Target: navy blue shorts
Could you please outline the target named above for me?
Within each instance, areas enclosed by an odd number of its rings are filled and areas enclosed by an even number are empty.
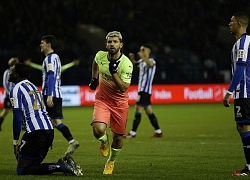
[[[37,130],[30,133],[27,133],[25,132],[22,138],[21,144],[19,146],[19,157],[23,157],[22,158],[31,160],[44,159],[46,156],[50,147],[52,147],[52,145],[54,137],[54,131],[53,129],[51,130]]]
[[[149,105],[151,105],[151,94],[144,92],[139,92],[138,95],[137,102],[136,100],[136,105],[141,106],[143,106],[145,108]]]
[[[241,124],[250,125],[250,99],[244,98],[245,99],[241,98],[243,99],[235,99],[234,102],[234,109],[235,121],[239,124]]]
[[[62,98],[57,98],[53,97],[53,101],[54,105],[52,108],[48,107],[46,102],[47,100],[47,96],[45,95],[43,95],[44,101],[46,108],[47,111],[50,118],[53,119],[63,119],[62,106]]]
[[[5,97],[7,98],[4,98],[4,108],[7,109],[11,109],[12,107],[11,101],[10,101],[9,97]]]

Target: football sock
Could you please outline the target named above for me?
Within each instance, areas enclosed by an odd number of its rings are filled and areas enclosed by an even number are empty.
[[[73,137],[71,133],[70,132],[69,128],[62,123],[58,125],[57,128],[68,141],[74,140],[73,139]]]
[[[122,149],[119,149],[111,148],[111,152],[109,156],[108,161],[110,161],[115,162],[115,161],[120,153]]]
[[[107,141],[107,136],[105,131],[105,134],[99,138],[98,137],[98,141],[105,142]]]
[[[2,124],[4,120],[4,119],[1,115],[0,118],[0,129]]]
[[[245,157],[247,164],[250,164],[250,132],[244,132],[246,133],[241,133],[242,140],[244,152]]]
[[[158,123],[157,119],[154,114],[155,113],[150,113],[152,114],[148,114],[148,118],[149,118],[152,125],[155,129],[156,130],[160,129]]]
[[[55,163],[42,163],[44,164],[34,165],[30,165],[26,167],[25,166],[22,170],[22,172],[18,172],[18,168],[17,170],[17,173],[21,173],[23,175],[39,175],[50,174],[54,172],[61,172],[60,165],[56,165]]]
[[[133,130],[135,133],[140,123],[141,119],[141,113],[137,112],[135,114],[135,118],[133,122],[132,132]]]
[[[136,134],[136,132],[135,131],[131,131],[128,133],[132,136],[135,136]]]

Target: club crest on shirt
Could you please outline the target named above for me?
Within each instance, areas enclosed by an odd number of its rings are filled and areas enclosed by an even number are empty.
[[[237,53],[237,58],[244,58],[245,56],[245,50],[239,49]]]
[[[127,72],[126,75],[126,79],[131,79],[132,77],[132,73]]]

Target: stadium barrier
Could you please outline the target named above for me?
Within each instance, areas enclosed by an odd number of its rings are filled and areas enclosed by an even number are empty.
[[[221,103],[229,85],[230,84],[183,84],[179,85],[153,85],[153,91],[151,100],[153,104],[164,104],[185,103],[217,103],[215,102]],[[88,86],[62,86],[63,100],[63,106],[82,106],[93,105],[96,91],[91,91]],[[137,97],[137,85],[131,85],[128,91],[129,95],[129,104],[135,104]],[[3,87],[0,87],[0,107],[3,107],[4,95],[4,91]]]

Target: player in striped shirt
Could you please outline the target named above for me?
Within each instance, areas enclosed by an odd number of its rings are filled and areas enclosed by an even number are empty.
[[[4,107],[0,115],[0,132],[2,129],[1,127],[5,117],[6,117],[10,110],[12,108],[11,103],[9,99],[9,94],[10,90],[14,87],[15,84],[11,82],[8,81],[9,77],[9,75],[10,67],[11,67],[15,64],[19,62],[19,59],[16,57],[12,57],[8,62],[9,68],[5,70],[4,74],[3,75],[3,86],[5,91],[4,98]]]
[[[17,63],[11,67],[9,77],[9,81],[16,84],[10,92],[10,100],[12,105],[13,113],[13,137],[14,153],[16,158],[18,162],[16,171],[17,175],[41,175],[50,174],[54,172],[60,172],[69,173],[73,175],[82,175],[81,167],[71,162],[74,160],[71,158],[62,158],[56,163],[42,163],[47,154],[49,149],[52,145],[54,137],[54,131],[52,123],[45,108],[43,99],[40,90],[32,83],[27,79],[29,75],[29,67],[21,63]],[[21,140],[21,145],[18,144],[19,138],[21,131],[21,124],[23,124],[25,128],[25,132]]]
[[[41,52],[46,56],[43,62],[42,67],[43,81],[42,88],[42,92],[44,99],[47,111],[52,120],[54,127],[56,127],[68,141],[69,142],[69,146],[66,152],[65,153],[66,156],[73,154],[75,150],[79,147],[79,143],[73,137],[68,127],[63,123],[62,122],[63,117],[62,108],[62,103],[61,80],[61,62],[59,57],[54,51],[54,47],[56,43],[56,39],[55,36],[51,35],[46,35],[41,38],[41,45],[40,43]]]
[[[101,154],[105,157],[109,155],[109,157],[105,165],[104,169],[103,174],[112,174],[114,167],[114,163],[122,149],[123,145],[123,136],[126,132],[126,125],[128,114],[128,93],[127,91],[130,85],[132,76],[133,66],[131,62],[121,51],[123,46],[122,37],[121,33],[117,31],[112,31],[107,34],[106,39],[106,49],[109,51],[99,51],[95,56],[92,66],[92,77],[91,82],[89,86],[91,90],[95,90],[97,86],[98,77],[99,79],[99,88],[96,94],[95,99],[93,116],[91,125],[92,125],[94,137],[101,142],[100,149]],[[108,137],[106,129],[109,122],[111,130],[113,133],[113,139],[110,150]]]
[[[236,176],[250,176],[250,36],[246,32],[249,22],[249,15],[244,12],[238,12],[233,15],[229,24],[231,34],[235,36],[236,41],[232,49],[231,55],[232,67],[233,76],[229,87],[227,92],[224,97],[223,103],[226,108],[230,106],[229,102],[232,94],[234,96],[234,115],[238,132],[240,134],[243,146],[246,163],[244,169],[236,171],[231,175]]]
[[[146,44],[141,46],[139,51],[138,54],[140,58],[137,62],[135,59],[135,55],[132,53],[129,54],[130,59],[139,69],[139,73],[138,92],[138,96],[135,108],[135,116],[133,122],[132,130],[126,135],[125,134],[124,138],[135,138],[137,129],[141,121],[141,114],[144,109],[146,113],[147,114],[150,121],[155,130],[155,132],[152,137],[162,137],[162,131],[159,126],[158,121],[154,113],[153,112],[150,97],[151,99],[152,89],[152,85],[156,69],[156,61],[151,57],[150,56],[152,49],[149,45]]]

